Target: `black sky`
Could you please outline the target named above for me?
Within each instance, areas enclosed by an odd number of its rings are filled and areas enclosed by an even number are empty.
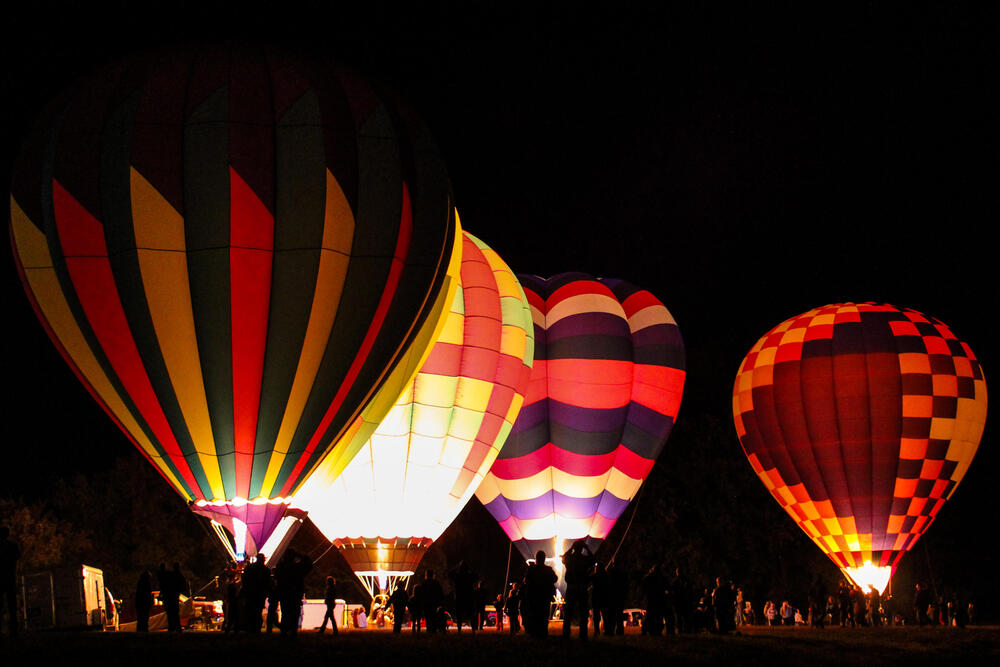
[[[627,280],[655,292],[677,317],[689,350],[689,381],[681,411],[729,417],[732,381],[742,357],[761,334],[784,319],[824,303],[875,300],[916,308],[948,323],[978,353],[988,378],[997,364],[995,243],[987,239],[998,218],[997,140],[998,16],[990,7],[952,3],[835,3],[811,8],[746,5],[637,3],[632,9],[585,13],[579,3],[370,3],[347,10],[332,2],[290,0],[270,3],[136,2],[32,3],[6,16],[3,151],[6,176],[22,134],[42,105],[69,81],[92,68],[145,46],[205,39],[266,40],[344,62],[396,88],[420,110],[445,154],[464,226],[496,249],[516,272],[550,275],[570,269]],[[2,281],[5,391],[0,495],[43,492],[51,476],[92,469],[132,448],[65,367],[30,311],[5,246]],[[989,424],[978,457],[942,520],[977,522],[1000,509],[991,488],[999,463]],[[733,432],[734,456],[743,456]]]

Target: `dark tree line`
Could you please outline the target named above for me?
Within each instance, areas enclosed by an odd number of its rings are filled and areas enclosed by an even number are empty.
[[[226,564],[225,553],[204,519],[192,513],[183,501],[137,452],[116,459],[108,468],[54,480],[47,495],[33,499],[13,498],[0,500],[4,520],[11,524],[12,536],[22,547],[20,569],[25,574],[63,566],[90,565],[103,569],[106,585],[116,597],[128,597],[143,569],[154,571],[160,563],[181,562],[192,589],[196,591],[213,580]]]

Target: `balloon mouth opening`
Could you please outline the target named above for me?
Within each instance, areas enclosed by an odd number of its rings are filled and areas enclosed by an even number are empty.
[[[194,501],[194,505],[201,508],[208,507],[221,507],[225,506],[234,507],[243,507],[249,505],[259,506],[264,505],[270,505],[291,504],[291,498],[281,498],[283,497],[269,498],[261,497],[250,499],[239,497],[234,497],[233,499],[225,500],[216,499],[212,500],[201,499]]]
[[[872,586],[878,591],[880,595],[884,592],[888,585],[894,570],[891,566],[876,566],[870,561],[865,561],[863,566],[857,567],[844,567],[840,569],[856,584],[861,587],[864,592],[868,592]]]
[[[370,571],[355,571],[355,574],[364,586],[366,590],[373,599],[378,595],[391,593],[398,585],[405,589],[410,578],[415,573],[412,571],[368,570]]]

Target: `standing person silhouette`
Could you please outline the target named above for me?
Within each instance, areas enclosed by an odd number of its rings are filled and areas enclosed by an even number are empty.
[[[260,633],[263,617],[263,613],[271,583],[270,569],[266,566],[266,554],[258,554],[253,562],[248,564],[244,570],[242,577],[242,588],[244,608],[243,623],[248,633],[255,634]]]
[[[240,587],[239,574],[235,571],[226,572],[226,582],[224,590],[224,601],[223,608],[224,614],[223,631],[227,633],[230,632],[236,632],[240,629],[241,603],[242,598]]]
[[[166,577],[168,584],[165,592],[161,584],[161,597],[164,601],[168,623],[168,631],[173,632],[182,632],[180,613],[180,602],[179,597],[187,588],[187,582],[180,570],[179,562],[174,562],[172,570],[166,573]]]
[[[548,625],[549,609],[554,593],[554,588],[558,578],[553,568],[545,564],[546,554],[540,549],[536,554],[535,562],[529,565],[524,576],[521,603],[521,610],[526,632],[532,636],[543,639],[548,633]]]
[[[613,624],[611,619],[612,615],[609,602],[609,585],[607,571],[603,565],[595,562],[593,571],[591,573],[591,599],[594,635],[600,634],[603,628],[604,634],[612,634],[611,628]]]
[[[449,573],[453,583],[455,600],[455,620],[457,632],[461,632],[463,621],[468,620],[471,630],[476,632],[475,597],[475,587],[478,576],[463,559],[456,568]]]
[[[425,573],[425,578],[420,588],[420,602],[426,622],[428,633],[442,632],[445,630],[445,622],[443,605],[444,595],[440,582],[435,577],[434,570],[428,569]]]
[[[510,635],[516,634],[521,630],[520,616],[521,590],[520,585],[516,582],[511,583],[503,611],[505,611],[508,617]]]
[[[281,634],[285,636],[295,636],[299,628],[300,615],[304,593],[304,579],[313,566],[312,560],[289,547],[276,568],[277,591],[281,608],[281,619],[280,624]]]
[[[16,578],[17,564],[20,557],[20,551],[18,545],[9,538],[10,532],[8,527],[0,524],[0,596],[4,601],[8,617],[8,627],[10,636],[16,636],[18,629],[18,624],[16,590]]]
[[[393,613],[393,632],[397,634],[401,632],[402,627],[405,617],[409,597],[402,583],[397,581],[394,590],[388,600],[388,604],[391,605]]]
[[[153,603],[152,590],[152,576],[149,570],[144,570],[140,575],[137,584],[135,594],[136,624],[136,632],[148,632],[149,626],[149,614]]]
[[[411,625],[412,632],[419,633],[423,614],[420,593],[422,586],[420,583],[414,585],[407,605],[410,613]]]
[[[326,608],[325,614],[319,630],[320,635],[324,633],[326,628],[327,620],[331,621],[332,629],[332,634],[337,635],[339,631],[335,616],[335,611],[337,599],[337,583],[335,577],[329,576],[326,579],[326,584],[324,596],[324,601]]]
[[[605,626],[605,635],[624,635],[624,617],[625,602],[628,590],[628,577],[624,570],[612,559],[606,569],[608,577],[608,613],[603,615],[610,615],[610,626]]]
[[[562,633],[564,638],[568,638],[571,634],[571,625],[574,618],[578,619],[580,641],[586,641],[588,637],[589,607],[588,600],[588,586],[591,572],[594,566],[594,557],[584,539],[580,539],[575,542],[562,558],[565,568],[566,591],[563,618],[563,626]]]
[[[279,626],[279,601],[276,580],[274,572],[275,568],[269,568],[269,593],[266,602],[267,609],[265,627],[267,633],[271,633],[274,628]]]
[[[642,635],[661,636],[663,631],[666,599],[665,594],[667,583],[661,569],[661,565],[657,563],[652,566],[642,581],[642,587],[646,600],[646,612],[642,625]]]

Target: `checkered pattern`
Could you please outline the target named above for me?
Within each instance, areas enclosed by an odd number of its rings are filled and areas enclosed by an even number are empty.
[[[841,567],[860,567],[866,561],[893,568],[930,524],[963,477],[977,449],[985,423],[987,399],[983,372],[972,350],[944,324],[921,313],[884,304],[847,304],[826,305],[785,321],[760,339],[746,356],[735,381],[733,403],[736,429],[752,467],[778,502],[825,553]]]

